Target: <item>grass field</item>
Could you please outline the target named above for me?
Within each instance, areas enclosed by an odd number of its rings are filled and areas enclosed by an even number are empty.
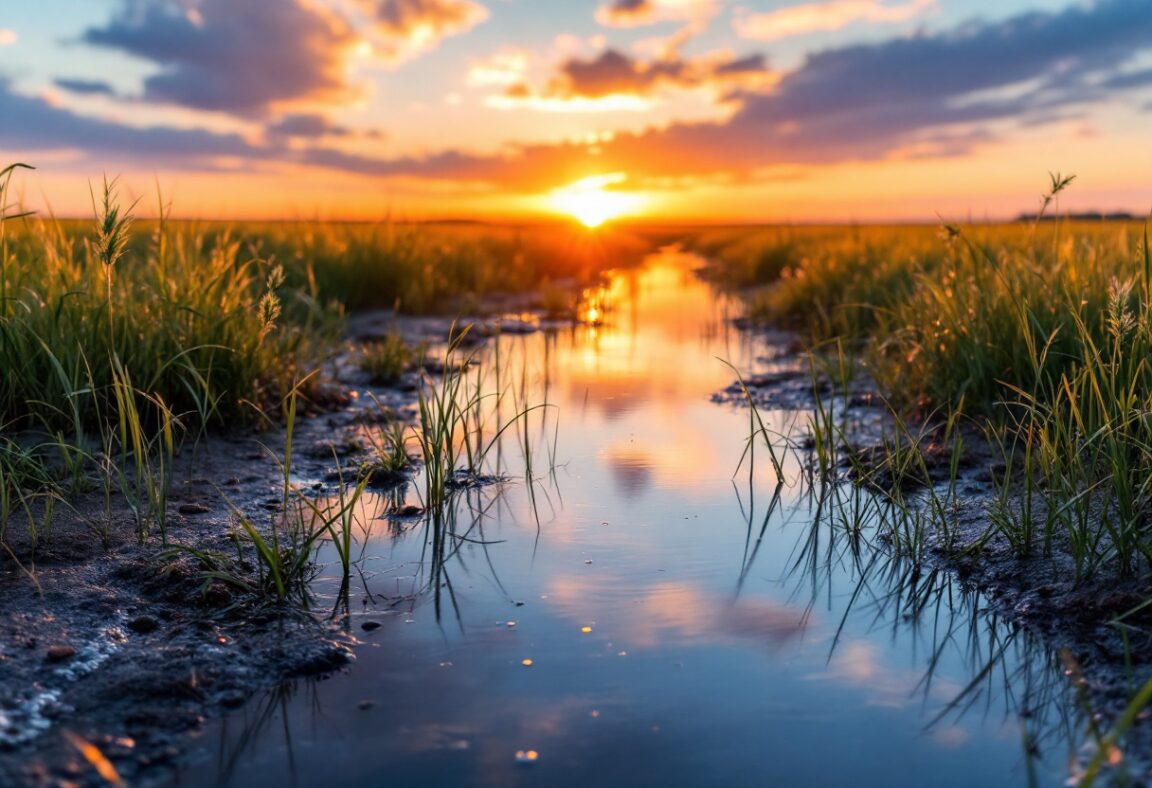
[[[757,321],[796,328],[818,345],[848,348],[900,416],[969,425],[1003,455],[1002,504],[992,516],[993,534],[1003,535],[1021,556],[1050,552],[1057,542],[1071,546],[1078,578],[1105,569],[1124,575],[1143,574],[1152,566],[1152,327],[1152,268],[1147,247],[1147,228],[1141,222],[1071,222],[1047,220],[996,225],[883,227],[734,228],[699,233],[689,243],[712,259],[711,277],[748,294],[749,314]]]
[[[1073,544],[1078,574],[1108,566],[1130,575],[1152,561],[1152,538],[1146,525],[1152,498],[1152,268],[1141,223],[1040,221],[970,226],[769,227],[591,233],[568,225],[211,223],[171,222],[161,201],[152,220],[134,222],[113,181],[94,194],[93,222],[11,214],[0,224],[0,421],[5,428],[0,513],[7,520],[29,479],[81,478],[98,456],[119,458],[136,469],[209,429],[268,414],[305,380],[334,348],[345,310],[389,306],[405,312],[463,314],[495,293],[537,293],[537,301],[564,301],[557,284],[584,283],[604,269],[635,261],[654,245],[678,236],[712,261],[708,274],[723,285],[748,292],[752,318],[801,330],[817,345],[833,340],[851,350],[898,412],[973,426],[1005,455],[1004,506],[993,520],[1021,555],[1049,550],[1058,537]],[[31,427],[47,437],[47,449],[11,437]],[[394,347],[378,359],[393,376],[404,354]],[[0,180],[6,194],[20,170],[9,167]],[[1052,197],[1065,187],[1054,179]]]
[[[242,223],[173,221],[162,199],[151,207],[152,219],[132,218],[146,207],[122,198],[114,181],[94,186],[92,220],[64,220],[21,212],[10,197],[24,167],[12,166],[0,172],[0,265],[0,540],[16,516],[34,533],[50,533],[42,524],[53,504],[94,483],[125,495],[135,513],[142,541],[156,524],[164,534],[166,494],[172,459],[186,441],[240,424],[283,421],[290,392],[305,401],[322,395],[316,370],[338,349],[347,310],[386,307],[409,314],[470,314],[495,294],[536,294],[533,299],[549,309],[572,308],[579,289],[605,269],[639,260],[651,240],[626,232],[589,233],[573,224],[504,226],[464,223]],[[394,376],[404,363],[404,349],[380,347],[364,356],[377,375]]]
[[[1003,503],[991,522],[1021,555],[1049,551],[1056,540],[1072,545],[1079,577],[1106,566],[1126,575],[1144,571],[1152,559],[1152,535],[1146,525],[1152,504],[1152,267],[1141,223],[1037,221],[1001,225],[729,228],[590,233],[570,225],[210,223],[173,222],[160,201],[153,219],[135,222],[112,182],[95,191],[92,222],[23,215],[10,206],[0,228],[0,418],[4,433],[0,456],[0,521],[5,525],[25,496],[53,493],[65,478],[75,484],[100,463],[118,457],[120,486],[151,490],[152,509],[163,504],[152,477],[188,436],[274,413],[288,392],[311,397],[310,377],[339,341],[342,315],[349,309],[390,306],[406,312],[464,314],[495,293],[536,293],[537,303],[564,302],[565,286],[589,282],[602,270],[635,261],[657,244],[678,237],[711,260],[710,277],[748,293],[752,318],[801,330],[817,345],[834,340],[860,362],[899,414],[969,425],[1004,455]],[[403,365],[403,348],[380,348],[376,374],[393,377]],[[21,170],[10,167],[0,175],[4,195]],[[30,429],[45,438],[32,446],[25,437]],[[1051,199],[1067,185],[1053,178]]]

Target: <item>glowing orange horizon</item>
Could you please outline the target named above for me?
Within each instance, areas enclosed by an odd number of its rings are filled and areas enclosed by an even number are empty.
[[[549,203],[554,210],[572,217],[589,229],[594,229],[613,219],[642,215],[646,200],[638,194],[606,189],[628,179],[624,172],[590,176],[553,191],[549,197]]]

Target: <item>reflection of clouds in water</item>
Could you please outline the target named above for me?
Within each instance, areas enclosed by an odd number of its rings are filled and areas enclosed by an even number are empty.
[[[623,452],[614,452],[608,456],[608,463],[613,473],[613,479],[625,498],[634,499],[650,485],[653,469],[655,465],[653,458],[642,452],[627,453]]]
[[[651,391],[645,380],[637,376],[600,377],[593,375],[584,376],[574,375],[571,380],[567,397],[568,402],[583,403],[601,413],[607,422],[614,421],[626,414],[637,410],[647,404],[651,398]]]
[[[718,637],[757,641],[776,648],[802,633],[806,625],[802,611],[763,599],[747,598],[728,600],[713,596],[692,585],[683,583],[667,583],[650,588],[637,608],[641,620],[632,622],[627,633],[627,638],[637,646],[650,647],[658,645],[665,635],[672,633],[691,641],[715,642]]]
[[[412,752],[423,752],[441,750],[456,751],[470,749],[470,738],[474,731],[468,726],[431,723],[429,724],[406,725],[399,728],[397,732],[404,738],[408,750]]]
[[[715,439],[716,432],[725,428],[746,429],[746,416],[735,426],[729,414],[717,409],[687,418],[670,410],[653,408],[657,416],[657,425],[631,419],[619,425],[619,437],[593,446],[601,465],[611,476],[626,475],[632,477],[636,484],[623,481],[624,493],[637,493],[641,486],[677,490],[700,484],[705,478],[725,484],[739,458],[744,443],[737,433],[725,444]],[[776,482],[768,462],[763,462],[758,469],[770,484]],[[589,435],[574,434],[576,441]]]
[[[602,611],[595,610],[598,598],[593,585],[603,581],[568,576],[555,579],[550,587],[549,601],[561,607],[574,621],[599,620],[597,631],[621,644],[625,643],[634,648],[651,648],[669,643],[716,643],[718,639],[747,640],[778,648],[802,634],[808,624],[803,610],[758,598],[727,599],[714,595],[688,583],[669,582],[647,587],[633,605],[621,606],[611,603],[619,617],[608,621]]]
[[[863,689],[867,696],[866,702],[870,705],[892,708],[904,708],[914,700],[913,693],[920,676],[909,673],[899,674],[891,671],[884,664],[876,646],[864,641],[849,641],[836,648],[826,672],[814,677],[821,681],[829,679],[841,681]]]
[[[924,670],[915,668],[901,668],[887,664],[878,646],[866,641],[847,641],[838,645],[833,653],[826,672],[811,676],[814,680],[823,681],[830,679],[843,682],[862,689],[867,697],[866,704],[890,708],[903,708],[924,702]],[[948,703],[961,691],[959,685],[935,677],[927,691],[931,698]],[[947,728],[941,728],[942,744],[958,747],[957,732],[947,733]]]
[[[943,747],[952,749],[961,747],[967,744],[972,737],[969,731],[957,725],[950,725],[948,726],[940,726],[932,731],[932,739],[938,744]]]

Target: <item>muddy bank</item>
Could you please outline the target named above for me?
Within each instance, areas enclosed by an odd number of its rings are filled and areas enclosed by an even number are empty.
[[[182,740],[204,717],[241,704],[249,695],[288,676],[324,673],[347,663],[350,653],[345,637],[308,617],[271,609],[250,611],[246,600],[224,583],[206,583],[191,556],[166,556],[157,539],[138,546],[129,514],[113,509],[113,522],[104,524],[99,502],[85,498],[76,501],[76,512],[56,517],[50,541],[33,555],[18,553],[23,569],[9,560],[3,564],[0,639],[0,654],[5,678],[0,693],[0,783],[11,785],[49,783],[62,780],[99,783],[96,773],[67,738],[70,733],[98,746],[125,779],[135,779],[180,756]],[[208,441],[191,477],[180,473],[170,506],[169,543],[222,552],[231,546],[228,498],[244,512],[271,514],[263,509],[275,495],[276,469],[258,443],[264,436]],[[106,533],[92,532],[96,521]]]
[[[894,418],[873,382],[863,375],[853,377],[846,388],[812,365],[797,339],[780,332],[768,332],[770,342],[782,351],[765,362],[769,370],[734,383],[713,395],[713,401],[742,408],[752,404],[761,411],[814,411],[818,401],[831,408],[844,440],[837,440],[836,476],[839,484],[871,489],[883,495],[896,486],[907,505],[926,511],[933,492],[938,500],[948,500],[948,533],[930,529],[927,548],[917,555],[898,557],[918,571],[943,570],[958,578],[963,588],[976,591],[985,602],[982,614],[998,618],[1037,636],[1063,667],[1069,686],[1076,687],[1085,713],[1106,733],[1144,683],[1152,679],[1152,576],[1145,565],[1134,575],[1123,576],[1109,566],[1077,579],[1075,560],[1066,539],[1055,538],[1048,556],[1039,544],[1030,556],[1021,558],[1002,534],[991,532],[991,511],[1001,502],[996,482],[1004,477],[1003,459],[974,428],[961,428],[964,450],[953,465],[952,444],[941,440],[944,425],[911,428],[922,462],[897,475],[886,463],[889,456],[882,443],[896,433]],[[1152,729],[1145,709],[1129,734],[1115,779],[1136,779],[1138,784],[1152,783]],[[1081,766],[1095,753],[1094,733],[1084,730]],[[815,465],[814,443],[810,438],[793,444]],[[898,555],[900,550],[879,540],[879,549]],[[1035,503],[1037,516],[1043,518],[1043,503]],[[1017,712],[1026,717],[1031,711],[1022,705]]]
[[[244,429],[187,444],[179,456],[168,501],[168,547],[156,532],[140,546],[133,516],[118,493],[108,503],[98,486],[55,507],[50,533],[41,533],[33,546],[27,526],[15,518],[7,531],[8,550],[0,560],[0,785],[104,785],[98,765],[102,757],[131,785],[164,781],[185,756],[203,722],[244,704],[252,696],[295,677],[322,676],[349,665],[357,641],[343,609],[301,610],[260,601],[231,584],[205,578],[203,562],[183,548],[237,557],[233,514],[240,511],[265,531],[282,506],[284,431]],[[357,364],[353,344],[325,368],[324,402],[306,406],[295,430],[292,482],[298,489],[319,497],[335,493],[343,470],[346,481],[373,453],[363,431],[391,422],[412,423],[420,371],[412,368],[391,386],[373,385]],[[357,316],[348,328],[351,342],[371,341],[386,331],[399,330],[408,342],[434,348],[447,337],[449,321],[400,319],[381,313]],[[474,343],[496,333],[537,331],[539,321],[523,316],[477,325]],[[230,565],[251,581],[257,568],[246,558]],[[372,480],[373,485],[394,486],[407,481],[402,473]],[[85,757],[84,743],[95,745],[98,755]],[[410,510],[382,513],[410,517]]]

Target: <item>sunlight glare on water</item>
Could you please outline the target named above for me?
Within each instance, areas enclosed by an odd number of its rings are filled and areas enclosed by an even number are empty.
[[[486,350],[483,365],[524,391],[500,407],[544,402],[498,449],[510,482],[459,494],[448,528],[458,536],[437,563],[427,524],[384,519],[388,497],[368,500],[362,517],[370,532],[353,585],[349,629],[362,640],[351,669],[323,682],[298,682],[250,704],[204,733],[204,759],[180,775],[180,785],[298,783],[304,785],[733,785],[999,785],[1026,782],[1031,767],[1039,784],[1061,783],[1066,754],[1059,730],[1064,691],[1050,659],[1022,635],[977,612],[982,603],[944,577],[858,550],[823,517],[801,484],[778,487],[775,471],[762,456],[736,473],[749,427],[749,411],[709,399],[735,379],[722,358],[749,372],[771,367],[777,350],[730,327],[738,307],[696,277],[700,259],[667,249],[638,268],[613,273],[594,322],[555,332],[502,337]],[[805,414],[765,413],[774,429],[801,434]],[[1021,736],[1050,738],[1045,760],[1028,765]],[[530,485],[517,444],[525,434],[533,447]],[[784,475],[799,477],[798,457],[791,454]],[[384,625],[364,633],[365,620]]]

